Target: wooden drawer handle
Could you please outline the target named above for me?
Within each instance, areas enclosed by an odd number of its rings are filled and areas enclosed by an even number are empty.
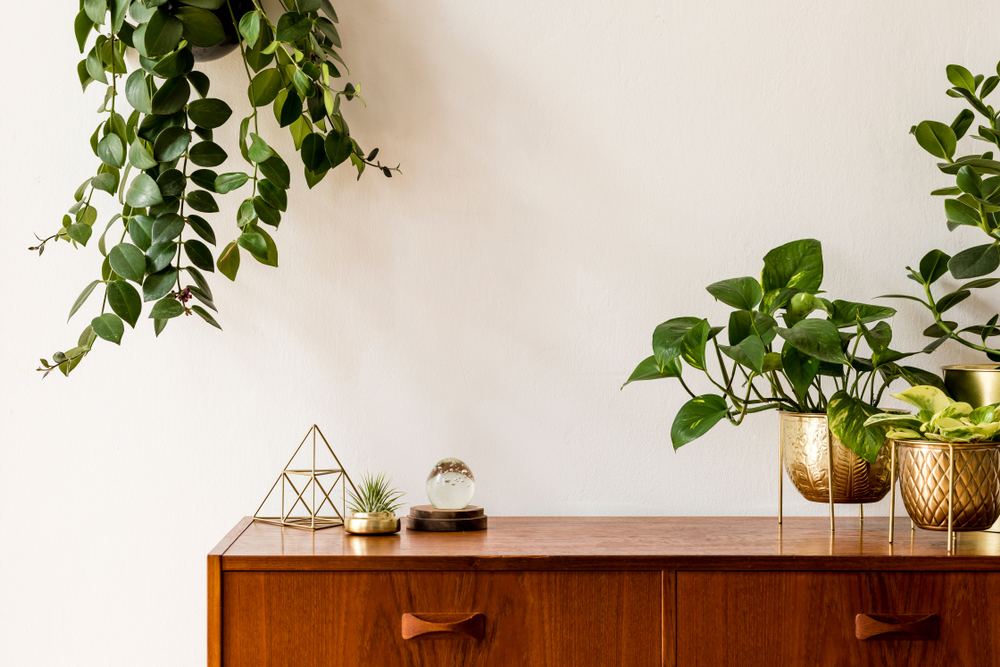
[[[476,639],[482,639],[485,632],[485,616],[480,613],[424,613],[418,614],[404,613],[402,617],[402,637],[406,640],[412,639],[418,636],[433,633],[446,633],[467,636]]]
[[[938,640],[940,620],[937,614],[910,614],[894,615],[872,614],[857,614],[856,619],[856,637],[860,640],[880,639],[897,640]]]

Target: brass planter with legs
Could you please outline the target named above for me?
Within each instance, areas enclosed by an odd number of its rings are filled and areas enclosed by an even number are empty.
[[[832,467],[834,482],[833,503],[873,503],[885,497],[891,486],[891,467],[888,447],[883,447],[874,463],[870,464],[850,450],[828,431],[827,415],[819,414],[780,412],[781,446],[785,473],[802,496],[812,502],[829,502],[829,480],[830,462],[829,442],[833,445]]]
[[[949,476],[952,476],[952,531],[975,531],[989,529],[1000,517],[1000,443],[948,443],[912,440],[896,441],[901,493],[905,508],[917,527],[932,530],[948,530]],[[954,470],[949,472],[949,447],[954,453]]]

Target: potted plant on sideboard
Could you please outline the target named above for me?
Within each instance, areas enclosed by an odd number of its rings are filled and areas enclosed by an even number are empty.
[[[772,410],[780,411],[782,449],[785,471],[801,494],[810,501],[829,502],[829,444],[833,442],[834,502],[867,503],[882,499],[892,483],[883,429],[864,424],[874,414],[887,387],[898,378],[913,384],[942,384],[934,374],[899,362],[916,353],[891,350],[892,330],[884,320],[896,313],[892,308],[841,300],[829,300],[819,294],[824,273],[821,242],[807,238],[785,244],[766,253],[760,279],[745,276],[716,282],[706,288],[716,299],[732,308],[727,327],[712,327],[706,319],[691,317],[673,318],[655,328],[652,344],[654,354],[641,362],[623,386],[638,380],[676,379],[691,398],[679,409],[670,431],[675,450],[703,435],[724,419],[737,426],[750,414]],[[709,393],[697,394],[683,377],[684,366],[703,374],[713,388]]]

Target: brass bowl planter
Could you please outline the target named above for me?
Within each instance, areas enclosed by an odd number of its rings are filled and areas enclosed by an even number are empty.
[[[949,395],[957,401],[969,403],[973,408],[1000,403],[1000,364],[981,364],[979,365],[959,365],[943,367],[944,379]]]
[[[907,513],[918,527],[931,530],[948,530],[949,460],[949,443],[912,440],[901,440],[896,442],[901,493]],[[956,443],[951,445],[955,456],[954,464],[952,498],[954,531],[975,531],[989,529],[1000,517],[1000,443]]]
[[[385,512],[369,513],[353,512],[345,524],[345,529],[348,533],[364,535],[393,534],[400,531],[401,527],[400,519],[396,517],[395,512]]]
[[[874,464],[870,464],[850,450],[828,431],[826,414],[780,412],[780,425],[782,456],[785,471],[795,487],[803,497],[812,502],[829,502],[830,475],[829,444],[833,444],[834,503],[870,503],[879,501],[887,495],[892,482],[889,448],[883,447]]]

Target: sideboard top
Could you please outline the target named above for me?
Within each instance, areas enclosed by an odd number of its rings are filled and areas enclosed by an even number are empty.
[[[221,556],[222,570],[301,570],[462,569],[485,570],[543,569],[687,569],[990,570],[1000,570],[1000,533],[959,533],[956,553],[947,555],[945,533],[911,528],[906,518],[897,518],[894,544],[888,544],[888,519],[868,517],[861,526],[857,518],[838,519],[836,532],[830,533],[828,518],[787,517],[780,526],[774,517],[491,517],[488,530],[460,533],[401,532],[390,536],[353,536],[336,527],[315,532],[254,522],[249,517],[242,520],[210,555]]]

